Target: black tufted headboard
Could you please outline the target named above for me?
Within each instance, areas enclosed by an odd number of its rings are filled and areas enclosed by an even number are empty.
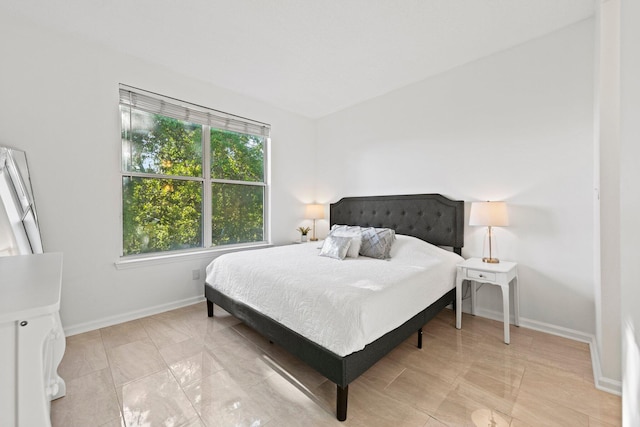
[[[399,234],[414,236],[435,245],[453,247],[455,252],[460,254],[464,243],[464,202],[451,200],[439,194],[421,194],[417,195],[403,195],[360,197],[346,197],[330,205],[330,224],[358,225],[367,227],[390,228],[395,230]]]

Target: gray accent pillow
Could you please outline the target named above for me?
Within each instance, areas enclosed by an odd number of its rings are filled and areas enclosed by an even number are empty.
[[[344,237],[334,236],[328,235],[325,240],[319,255],[337,259],[342,260],[344,259],[351,244],[351,237]]]
[[[362,243],[360,249],[360,255],[380,259],[388,259],[391,248],[395,238],[395,231],[390,229],[378,229],[371,227],[361,229],[362,237]]]
[[[392,234],[393,238],[393,240],[396,240],[396,237],[395,230],[387,228],[376,228],[376,231],[388,230]]]

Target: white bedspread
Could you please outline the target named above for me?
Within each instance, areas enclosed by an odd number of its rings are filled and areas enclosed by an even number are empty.
[[[226,295],[253,308],[340,356],[345,356],[362,349],[369,343],[399,326],[435,301],[455,286],[455,266],[463,260],[460,256],[409,236],[398,235],[392,248],[390,260],[380,260],[364,257],[341,260],[318,256],[320,244],[308,243],[226,254],[215,259],[207,268],[206,282]]]

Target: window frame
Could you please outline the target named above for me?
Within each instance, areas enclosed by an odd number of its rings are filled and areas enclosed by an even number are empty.
[[[120,193],[119,226],[119,258],[115,264],[118,269],[131,267],[141,263],[155,264],[194,256],[201,257],[209,256],[213,252],[229,252],[252,248],[271,246],[270,203],[270,125],[265,123],[234,115],[129,86],[120,84],[121,100],[118,105],[120,129],[119,148],[120,167],[119,180]],[[201,212],[202,224],[202,246],[191,248],[124,255],[124,192],[123,179],[127,178],[170,179],[199,182],[202,189],[202,208]],[[122,107],[124,107],[200,125],[202,129],[201,143],[202,155],[202,176],[185,176],[129,171],[125,170],[122,146]],[[260,241],[219,245],[213,245],[212,240],[213,219],[212,192],[214,183],[252,186],[262,188],[263,196],[262,219],[263,239]],[[246,122],[254,126],[258,125],[266,129],[266,135],[258,135],[254,132],[245,132],[245,134],[253,134],[263,139],[263,157],[262,162],[263,174],[262,181],[247,181],[213,178],[211,172],[211,131],[216,130],[243,133],[237,130],[238,122]],[[218,126],[190,121],[172,116],[122,103],[122,91],[157,99],[158,101],[205,114],[218,120],[234,120],[236,129],[222,129]]]

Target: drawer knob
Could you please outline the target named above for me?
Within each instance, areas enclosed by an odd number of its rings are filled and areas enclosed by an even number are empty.
[[[484,278],[485,276],[483,274],[479,274],[480,279],[481,278]]]

